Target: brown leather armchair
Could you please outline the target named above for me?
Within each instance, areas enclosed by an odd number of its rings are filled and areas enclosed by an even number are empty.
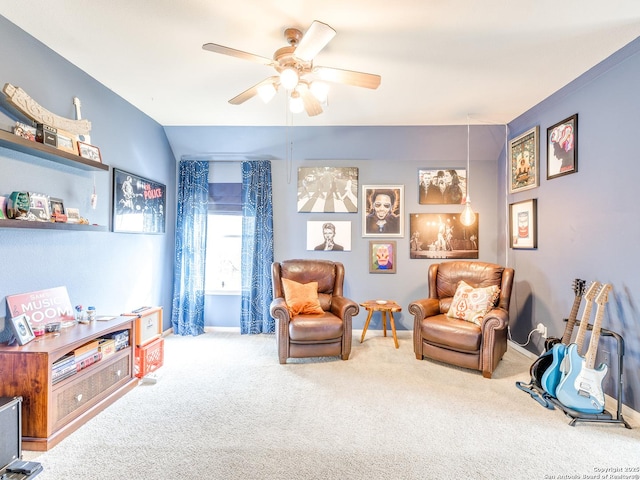
[[[429,297],[414,302],[409,305],[409,312],[414,315],[414,351],[417,359],[421,360],[426,357],[465,368],[480,370],[485,378],[490,378],[498,363],[507,349],[507,332],[509,321],[509,306],[515,270],[490,263],[463,261],[452,261],[431,265],[428,272]],[[446,315],[450,307],[458,285],[461,279],[474,288],[498,285],[501,291],[495,307],[485,314],[479,326],[469,321],[451,318]]]
[[[352,317],[359,313],[359,304],[343,296],[344,268],[342,263],[323,260],[301,260],[295,259],[272,263],[272,271],[273,299],[270,306],[270,314],[276,321],[276,338],[280,363],[285,364],[288,358],[296,358],[326,356],[340,356],[344,361],[349,358],[352,342]],[[304,284],[314,281],[318,282],[318,298],[324,314],[299,314],[291,317],[284,295],[283,278]]]

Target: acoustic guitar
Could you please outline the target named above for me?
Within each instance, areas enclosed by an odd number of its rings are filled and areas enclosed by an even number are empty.
[[[566,375],[564,372],[557,388],[557,399],[565,406],[579,412],[594,414],[603,412],[605,399],[602,387],[602,381],[609,367],[604,363],[594,369],[598,344],[600,336],[602,319],[604,315],[605,306],[608,300],[608,294],[612,287],[608,284],[603,284],[595,300],[597,304],[597,309],[588,350],[584,358],[580,356],[577,345],[573,344],[569,345],[565,358],[567,366]]]
[[[553,345],[551,349],[552,362],[542,375],[541,380],[541,386],[547,393],[554,397],[556,396],[556,389],[561,377],[560,365],[566,353],[567,347],[571,343],[571,339],[581,301],[585,291],[586,281],[581,279],[574,279],[573,286],[575,296],[573,304],[564,333],[560,342]],[[589,293],[588,302],[592,301],[595,296],[595,292],[599,284],[593,281],[589,288]]]

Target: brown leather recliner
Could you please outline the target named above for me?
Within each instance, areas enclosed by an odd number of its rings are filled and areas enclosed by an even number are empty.
[[[344,268],[342,263],[323,260],[301,260],[297,259],[272,263],[273,299],[270,306],[270,314],[276,321],[276,338],[280,363],[285,364],[288,358],[296,358],[326,356],[340,356],[344,361],[349,358],[352,342],[352,317],[359,313],[359,304],[343,296]],[[299,314],[291,317],[284,297],[283,278],[304,284],[314,281],[318,282],[318,298],[324,314]]]
[[[452,261],[431,265],[428,272],[429,297],[413,302],[409,305],[409,312],[414,315],[414,351],[417,359],[421,360],[425,357],[466,368],[480,370],[485,378],[490,378],[498,363],[507,349],[507,335],[509,320],[509,306],[515,270],[490,263],[466,261]],[[494,308],[488,311],[482,320],[480,326],[468,321],[451,318],[446,315],[450,307],[458,285],[461,279],[474,288],[496,285],[500,288],[499,298]]]

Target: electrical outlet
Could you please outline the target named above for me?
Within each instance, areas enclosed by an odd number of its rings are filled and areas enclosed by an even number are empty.
[[[544,324],[540,323],[539,322],[536,328],[536,331],[540,334],[543,339],[546,339],[548,335],[547,334],[547,328]]]

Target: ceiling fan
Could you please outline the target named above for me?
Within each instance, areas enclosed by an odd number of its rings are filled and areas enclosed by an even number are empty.
[[[337,83],[372,89],[376,89],[380,85],[381,79],[379,75],[321,66],[314,66],[313,61],[315,57],[332,39],[337,33],[330,25],[315,20],[304,34],[296,28],[287,28],[283,33],[289,45],[276,50],[272,59],[212,43],[206,43],[201,47],[205,50],[259,63],[274,68],[278,74],[265,79],[229,100],[230,104],[239,105],[258,94],[267,103],[274,96],[280,86],[289,91],[289,107],[295,114],[305,110],[310,117],[322,113],[322,104],[326,102],[328,91],[328,82]]]

